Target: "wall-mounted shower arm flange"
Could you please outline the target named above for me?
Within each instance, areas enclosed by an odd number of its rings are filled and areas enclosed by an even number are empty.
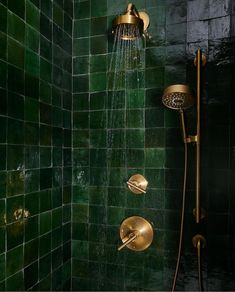
[[[143,31],[144,34],[146,32],[148,27],[149,27],[150,21],[148,14],[146,12],[140,11],[139,14],[139,16],[142,20],[144,24]]]
[[[139,174],[134,174],[136,175],[132,175],[126,183],[127,183],[129,190],[135,194],[145,194],[147,188],[148,182],[145,178],[145,177]]]
[[[200,243],[200,247],[205,248],[206,244],[206,240],[205,237],[199,234],[196,234],[192,239],[193,246],[196,248],[198,248],[198,243]]]
[[[207,62],[207,60],[205,54],[201,53],[201,64],[203,68],[206,64]],[[194,64],[197,68],[197,55],[194,59]]]

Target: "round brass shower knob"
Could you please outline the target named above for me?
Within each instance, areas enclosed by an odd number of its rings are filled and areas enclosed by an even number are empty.
[[[131,176],[127,182],[127,183],[129,190],[135,194],[142,194],[146,193],[146,189],[147,189],[148,182],[145,178],[145,177],[139,174],[134,174],[136,175]]]
[[[142,217],[138,216],[133,216],[125,219],[122,223],[120,227],[120,237],[123,243],[118,249],[119,250],[120,250],[126,246],[130,249],[134,251],[142,251],[146,249],[151,245],[153,238],[153,230],[152,226],[147,220]]]

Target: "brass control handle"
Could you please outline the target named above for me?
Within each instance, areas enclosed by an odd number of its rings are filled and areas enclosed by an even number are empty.
[[[137,238],[138,234],[135,232],[136,233],[132,233],[129,235],[129,239],[127,239],[119,248],[118,246],[118,251],[119,251],[125,247],[127,245]]]
[[[146,191],[137,186],[129,181],[126,182],[128,186],[130,186],[139,191],[142,193],[146,193]]]

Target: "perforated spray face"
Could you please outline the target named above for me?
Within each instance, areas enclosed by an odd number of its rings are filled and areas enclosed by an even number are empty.
[[[189,88],[187,85],[183,85],[179,84],[181,85],[173,85],[166,88],[163,95],[162,100],[163,104],[167,107],[173,109],[179,110],[182,109],[186,109],[192,106],[194,101]]]

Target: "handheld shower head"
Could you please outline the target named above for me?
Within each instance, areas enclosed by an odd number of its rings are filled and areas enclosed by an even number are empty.
[[[180,84],[176,85],[172,85],[166,88],[163,94],[162,101],[165,106],[169,108],[177,110],[181,110],[186,109],[192,106],[194,102],[189,86]]]

